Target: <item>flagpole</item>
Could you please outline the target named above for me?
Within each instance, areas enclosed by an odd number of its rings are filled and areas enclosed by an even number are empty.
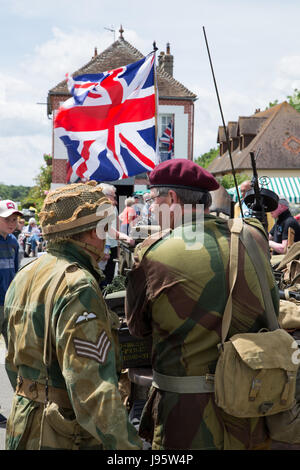
[[[153,43],[154,63],[154,80],[155,100],[155,133],[156,149],[156,153],[158,156],[158,117],[157,115],[159,102],[157,84],[157,79],[156,60],[156,52],[158,49],[156,45],[156,44],[155,40]]]

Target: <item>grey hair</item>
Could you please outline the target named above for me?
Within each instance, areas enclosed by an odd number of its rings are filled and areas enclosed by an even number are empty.
[[[169,190],[173,190],[176,193],[182,204],[193,204],[191,205],[200,204],[204,204],[205,208],[209,208],[212,203],[212,198],[210,193],[205,191],[197,191],[184,188],[172,187],[160,187],[156,189],[158,190],[158,195],[167,195]]]
[[[116,187],[112,185],[106,183],[102,183],[98,186],[100,186],[104,195],[109,196],[114,196],[116,192]]]

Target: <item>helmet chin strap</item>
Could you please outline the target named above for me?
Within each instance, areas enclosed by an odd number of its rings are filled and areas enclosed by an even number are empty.
[[[100,250],[93,245],[89,244],[90,243],[83,242],[76,240],[72,239],[72,243],[73,242],[80,246],[90,253],[95,257],[95,254],[97,258],[96,259],[97,262],[101,260],[104,254],[104,244],[102,250]]]

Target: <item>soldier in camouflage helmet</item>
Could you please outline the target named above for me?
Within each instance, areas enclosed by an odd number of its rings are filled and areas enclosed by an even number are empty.
[[[6,449],[120,449],[133,450],[141,448],[141,442],[134,427],[130,424],[118,390],[119,353],[117,339],[118,319],[106,306],[99,287],[99,282],[103,276],[97,264],[103,255],[105,236],[99,238],[99,222],[105,224],[106,209],[110,207],[110,203],[95,182],[68,185],[51,192],[46,197],[40,217],[44,237],[48,242],[47,253],[20,270],[8,291],[5,302],[5,313],[8,324],[8,351],[6,359],[6,369],[15,393],[7,426]]]
[[[227,221],[209,214],[210,192],[218,188],[218,183],[212,175],[191,161],[177,159],[161,163],[151,172],[149,178],[152,198],[160,208],[164,205],[170,209],[170,230],[164,230],[159,236],[153,235],[136,248],[134,269],[128,274],[126,301],[126,314],[129,329],[132,335],[142,337],[152,334],[153,343],[152,352],[153,381],[149,396],[142,414],[139,432],[142,437],[151,442],[153,450],[172,449],[240,449],[269,448],[269,441],[263,418],[251,418],[243,419],[230,416],[217,406],[214,400],[213,376],[218,358],[218,345],[221,341],[221,331],[222,317],[229,293],[229,265],[230,233]],[[243,246],[239,247],[239,274],[233,294],[233,317],[228,337],[241,332],[255,332],[267,326],[264,314],[264,304],[258,278],[248,255]],[[278,293],[269,263],[268,244],[263,227],[256,219],[247,219],[246,224],[257,244],[261,257],[261,265],[266,271],[275,310],[278,315]],[[176,203],[185,215],[186,210],[196,216],[186,220],[175,214]],[[204,205],[204,220],[197,221],[196,204]],[[201,230],[202,221],[203,239],[199,241],[195,236],[195,230]]]

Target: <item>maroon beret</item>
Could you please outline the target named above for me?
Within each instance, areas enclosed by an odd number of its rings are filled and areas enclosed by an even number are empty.
[[[171,159],[173,160],[168,160],[159,164],[150,172],[149,177],[150,187],[175,187],[201,191],[213,191],[219,188],[219,184],[212,174],[197,164],[190,160],[186,159]]]

